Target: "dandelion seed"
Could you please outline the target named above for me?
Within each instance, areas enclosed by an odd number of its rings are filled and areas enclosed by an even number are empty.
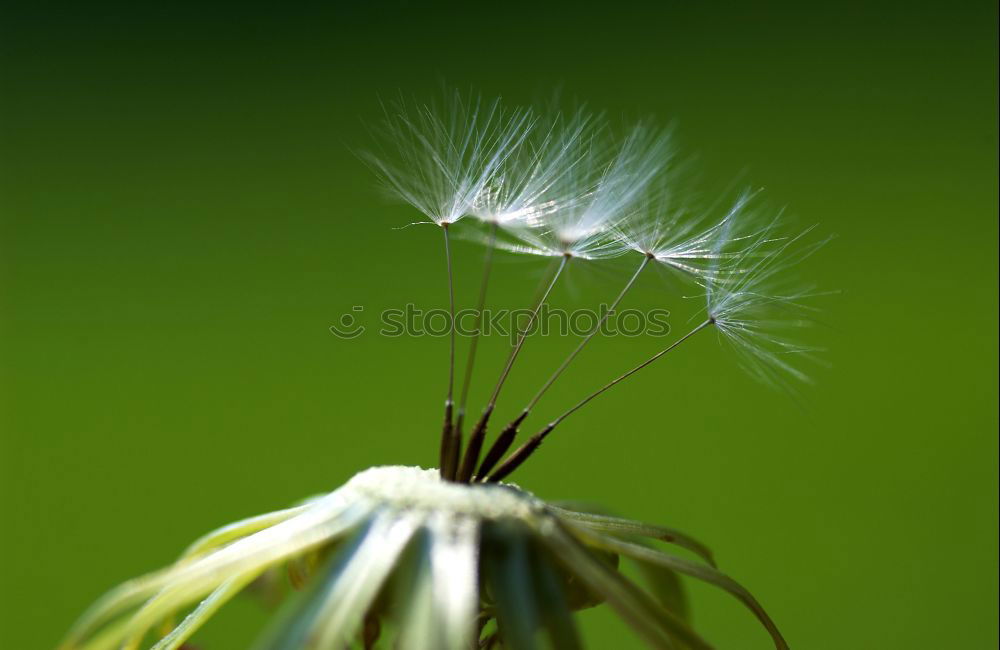
[[[447,479],[454,475],[462,443],[453,425],[455,348],[456,344],[454,286],[450,249],[449,226],[473,211],[476,199],[484,195],[484,188],[531,130],[530,113],[520,110],[505,112],[499,101],[485,102],[478,96],[473,95],[466,99],[456,92],[447,94],[443,110],[433,106],[409,106],[402,100],[384,109],[385,119],[375,132],[380,151],[376,154],[368,153],[363,156],[390,192],[414,207],[443,230],[448,279],[449,303],[449,369],[439,456],[443,474]]]

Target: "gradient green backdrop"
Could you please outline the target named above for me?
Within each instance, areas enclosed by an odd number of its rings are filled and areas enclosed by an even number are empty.
[[[127,5],[24,3],[2,15],[2,140],[0,144],[2,441],[2,649],[51,648],[82,608],[112,584],[167,562],[193,538],[212,527],[332,488],[372,464],[434,464],[444,378],[444,340],[428,338],[337,340],[326,329],[355,304],[369,315],[407,303],[440,308],[445,298],[439,233],[430,228],[392,229],[416,218],[408,208],[384,203],[348,146],[365,143],[362,122],[376,115],[378,98],[401,91],[429,97],[441,81],[522,102],[549,97],[555,87],[611,114],[676,120],[681,151],[696,156],[706,189],[737,180],[766,188],[767,201],[839,238],[800,270],[804,276],[843,293],[825,301],[823,340],[832,369],[814,371],[818,386],[803,390],[803,407],[747,378],[709,335],[576,417],[518,477],[541,497],[598,501],[628,516],[680,526],[712,544],[723,567],[758,594],[797,649],[995,648],[997,640],[997,16],[995,3],[611,3],[604,6],[497,3],[446,8],[393,3],[332,7],[132,3]],[[595,345],[544,403],[546,415],[656,348],[661,340],[615,339]],[[723,593],[695,587],[696,624],[722,649],[768,648],[766,636],[742,607]],[[242,648],[263,616],[257,603],[240,600],[205,631],[199,648],[223,650]],[[500,413],[509,416],[571,341],[531,340]],[[627,268],[576,268],[553,302],[583,305],[608,298]],[[496,277],[497,304],[521,306],[544,268],[534,260],[506,259]],[[595,649],[638,648],[639,642],[605,610],[582,617]],[[473,295],[481,249],[457,245],[460,299]],[[478,401],[503,352],[499,340],[486,346]],[[632,305],[654,305],[661,286],[649,275]]]

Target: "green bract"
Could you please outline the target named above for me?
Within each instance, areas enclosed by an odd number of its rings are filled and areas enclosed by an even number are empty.
[[[240,521],[212,532],[194,543],[175,564],[117,587],[94,605],[69,633],[60,650],[177,649],[227,601],[266,574],[285,570],[303,589],[287,602],[255,646],[255,650],[340,649],[353,646],[448,650],[465,650],[499,644],[520,650],[548,645],[558,649],[582,647],[571,612],[606,602],[653,648],[710,648],[687,623],[685,598],[676,574],[687,575],[721,587],[745,603],[771,633],[778,648],[787,647],[773,624],[750,593],[715,568],[709,550],[693,539],[672,529],[550,505],[511,484],[462,485],[441,480],[437,471],[406,467],[376,467],[357,474],[343,487],[300,506]],[[649,593],[618,571],[619,557],[635,561],[650,580]],[[640,537],[660,540],[694,551],[700,562],[671,555],[639,542]],[[178,612],[188,612],[176,627],[169,626]]]

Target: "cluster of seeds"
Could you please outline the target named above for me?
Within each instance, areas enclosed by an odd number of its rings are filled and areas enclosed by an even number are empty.
[[[755,192],[744,192],[722,209],[697,210],[678,181],[668,131],[642,122],[618,134],[603,117],[585,109],[545,114],[454,92],[446,95],[442,106],[397,102],[384,106],[384,119],[374,130],[376,148],[363,155],[390,193],[413,206],[444,233],[452,325],[455,311],[450,232],[462,219],[478,222],[471,232],[488,247],[477,306],[480,315],[485,303],[494,249],[559,259],[532,312],[532,318],[513,346],[479,419],[464,439],[465,416],[479,339],[471,338],[460,396],[455,404],[455,329],[451,328],[448,383],[440,456],[442,477],[459,482],[495,482],[506,477],[527,459],[560,422],[601,393],[645,367],[699,331],[712,328],[735,349],[743,365],[758,379],[787,389],[791,380],[809,380],[789,357],[810,356],[817,349],[796,343],[787,331],[808,324],[805,299],[817,295],[813,289],[784,287],[785,271],[824,242],[804,243],[805,233],[782,235],[778,218],[766,218],[752,206]],[[599,330],[645,268],[660,264],[696,287],[704,297],[704,316],[700,323],[666,349],[603,386],[554,419],[504,459],[531,410]],[[535,317],[568,264],[630,255],[637,255],[637,268],[606,313],[498,436],[481,460],[487,426],[505,382],[522,349]]]

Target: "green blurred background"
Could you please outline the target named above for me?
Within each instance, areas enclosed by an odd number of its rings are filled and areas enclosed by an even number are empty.
[[[377,97],[403,92],[429,98],[442,81],[523,103],[551,96],[555,87],[617,117],[649,115],[677,124],[680,150],[695,157],[707,192],[739,180],[766,188],[767,201],[839,238],[798,272],[842,293],[825,301],[821,336],[833,369],[815,371],[817,385],[802,391],[804,407],[750,380],[710,336],[690,345],[573,420],[518,474],[518,482],[545,498],[595,501],[628,516],[680,526],[710,543],[725,569],[755,591],[797,649],[997,647],[997,17],[996,3],[659,3],[646,6],[617,2],[602,6],[507,3],[446,8],[394,3],[333,7],[132,3],[125,5],[35,3],[3,9],[2,24],[0,394],[3,582],[0,648],[51,648],[79,612],[108,586],[170,561],[190,540],[212,527],[335,487],[370,464],[434,464],[444,379],[445,342],[432,337],[335,339],[327,329],[356,304],[368,319],[387,307],[445,305],[440,233],[430,228],[392,229],[417,217],[409,208],[385,203],[349,147],[364,144],[363,121],[377,116]],[[662,339],[608,339],[593,345],[545,401],[538,421],[661,345]],[[738,602],[709,588],[692,587],[697,626],[721,648],[767,648],[767,636]],[[572,340],[530,340],[502,403],[500,419],[514,413]],[[564,306],[606,301],[630,269],[610,264],[575,268],[552,302]],[[264,614],[256,602],[239,601],[204,631],[199,648],[221,650],[243,647]],[[545,269],[538,260],[503,258],[494,285],[494,305],[522,306]],[[607,610],[582,616],[594,649],[641,646]],[[468,306],[477,285],[481,248],[456,245],[459,296]],[[685,310],[650,274],[630,304]],[[476,405],[503,355],[503,342],[492,339],[484,349]]]

